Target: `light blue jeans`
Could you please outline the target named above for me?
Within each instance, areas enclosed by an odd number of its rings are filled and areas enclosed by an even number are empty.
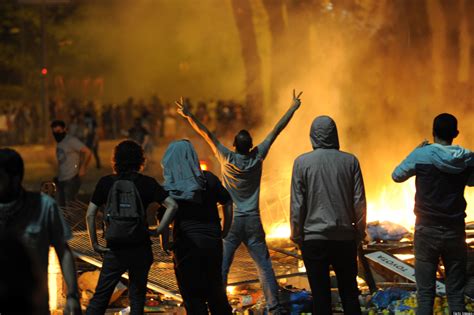
[[[256,264],[259,278],[261,284],[269,311],[276,310],[280,307],[278,297],[278,287],[265,239],[265,233],[262,226],[261,220],[259,216],[234,216],[231,228],[223,242],[224,248],[224,252],[222,268],[223,278],[224,283],[227,284],[228,273],[236,250],[243,241],[250,255]]]

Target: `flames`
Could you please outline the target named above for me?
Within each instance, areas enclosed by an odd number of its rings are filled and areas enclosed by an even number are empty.
[[[367,192],[367,222],[380,221],[390,221],[401,225],[413,232],[415,221],[415,216],[413,212],[414,207],[415,185],[415,179],[412,178],[406,182],[400,184],[391,182],[381,186],[376,190]],[[286,220],[266,225],[267,234],[267,238],[290,238],[290,229],[287,216]],[[466,222],[474,221],[474,189],[470,188],[466,188],[465,197],[468,204],[466,212]]]

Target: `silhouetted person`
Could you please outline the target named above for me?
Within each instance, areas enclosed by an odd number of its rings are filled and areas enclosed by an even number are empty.
[[[230,232],[224,240],[223,277],[225,285],[235,251],[242,242],[246,245],[251,256],[256,264],[268,308],[271,314],[279,314],[284,311],[278,301],[278,287],[265,239],[265,235],[260,217],[259,198],[263,161],[266,157],[271,146],[277,137],[287,125],[295,112],[300,106],[301,102],[298,96],[293,92],[293,101],[291,106],[274,128],[267,136],[264,141],[254,148],[252,138],[247,130],[242,130],[235,136],[234,145],[235,151],[229,150],[192,114],[182,101],[177,103],[178,111],[207,142],[220,162],[224,185],[229,192],[234,203],[234,216]]]
[[[100,179],[96,186],[87,210],[86,220],[89,236],[93,249],[97,252],[104,255],[102,268],[94,295],[85,314],[104,314],[115,287],[124,272],[129,272],[129,294],[131,314],[143,314],[145,301],[148,272],[153,261],[153,257],[146,216],[146,210],[150,206],[159,204],[167,208],[155,233],[160,234],[167,229],[175,214],[177,209],[176,203],[157,182],[154,178],[140,174],[144,165],[145,159],[142,147],[134,141],[124,140],[115,147],[113,161],[114,174],[105,176]],[[106,247],[99,245],[96,232],[96,219],[98,208],[104,205],[107,212],[104,216],[107,228],[105,231]],[[138,193],[133,200],[121,199],[128,196],[113,195],[116,188],[118,192],[122,181],[133,182],[133,191]],[[106,209],[114,204],[118,207],[115,214]],[[138,199],[143,209],[135,208],[138,204]],[[128,216],[135,213],[135,217]],[[128,194],[130,190],[124,190]]]
[[[465,210],[467,205],[464,196],[465,186],[474,186],[474,153],[457,145],[452,145],[453,140],[460,133],[457,129],[457,120],[452,114],[442,113],[435,118],[433,124],[433,131],[434,143],[429,145],[426,140],[414,150],[408,156],[392,173],[392,177],[395,182],[402,182],[413,176],[416,176],[416,190],[414,210],[416,217],[414,242],[415,256],[415,274],[417,289],[417,298],[418,304],[417,315],[432,315],[435,292],[436,275],[440,256],[444,264],[446,276],[445,283],[450,312],[465,312],[464,297],[464,286],[466,275],[466,265],[467,255],[465,225]]]
[[[86,173],[87,166],[91,157],[91,151],[87,148],[88,147],[75,137],[68,135],[64,121],[56,120],[51,123],[51,127],[54,138],[57,143],[56,150],[56,155],[58,163],[57,186],[58,190],[58,194],[57,198],[59,206],[64,207],[71,201],[75,201],[81,185],[81,179]]]
[[[98,155],[99,149],[99,139],[97,131],[98,126],[97,125],[97,121],[89,111],[84,114],[84,120],[85,130],[84,134],[85,144],[92,152],[94,156],[96,164],[96,168],[99,169],[101,168],[101,164],[99,154]]]
[[[166,151],[162,161],[164,176],[164,187],[178,203],[178,211],[174,223],[174,250],[174,259],[176,276],[185,307],[188,314],[208,314],[208,309],[212,315],[232,315],[232,309],[228,303],[225,286],[222,280],[222,266],[223,250],[222,239],[229,230],[232,218],[232,199],[217,177],[210,172],[200,170],[199,160],[192,144],[186,140],[171,142]],[[222,232],[217,206],[217,202],[224,206],[224,227]]]
[[[301,249],[313,298],[313,315],[327,315],[332,314],[331,292],[329,269],[331,265],[335,271],[344,314],[351,315],[361,314],[358,297],[359,293],[356,277],[358,272],[357,263],[357,256],[358,244],[365,238],[366,218],[366,204],[364,184],[358,160],[354,155],[339,150],[339,142],[336,124],[329,116],[319,116],[313,121],[310,131],[310,138],[313,150],[298,157],[294,162],[291,189],[290,217],[291,231],[291,238]]]
[[[21,156],[14,150],[4,147],[0,152],[0,233],[11,233],[19,238],[30,254],[39,277],[38,293],[40,298],[38,309],[32,314],[49,314],[48,297],[48,265],[49,249],[52,245],[57,253],[67,288],[67,294],[66,311],[81,314],[73,255],[67,243],[72,237],[72,233],[56,203],[53,199],[45,194],[27,191],[22,186],[24,171],[24,165]],[[18,311],[22,312],[22,305],[18,304]],[[7,273],[13,271],[4,269],[1,273]],[[25,288],[30,284],[24,283]],[[25,274],[31,271],[24,270]],[[20,261],[18,267],[22,266]]]

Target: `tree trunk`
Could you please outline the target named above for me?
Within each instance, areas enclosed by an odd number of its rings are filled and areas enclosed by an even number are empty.
[[[284,0],[262,0],[269,19],[269,27],[271,35],[270,70],[270,100],[271,104],[275,104],[277,102],[278,92],[283,86],[285,78],[287,79],[286,75],[288,72],[287,58],[285,52],[288,47],[288,33],[286,29],[283,14],[284,6],[283,4]]]
[[[231,0],[234,15],[239,34],[241,45],[242,54],[246,75],[245,79],[246,93],[246,99],[247,105],[251,110],[251,121],[255,123],[261,122],[263,103],[263,90],[262,79],[261,60],[258,51],[256,36],[252,19],[252,10],[249,0]]]

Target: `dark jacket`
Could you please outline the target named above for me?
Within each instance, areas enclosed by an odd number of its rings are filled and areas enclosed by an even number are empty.
[[[459,146],[434,144],[417,148],[393,171],[392,177],[395,182],[403,182],[412,176],[416,176],[416,184],[415,207],[414,211],[417,217],[416,224],[431,226],[435,225],[448,226],[459,226],[464,225],[466,202],[464,198],[465,185],[474,186],[474,156],[472,152]]]

